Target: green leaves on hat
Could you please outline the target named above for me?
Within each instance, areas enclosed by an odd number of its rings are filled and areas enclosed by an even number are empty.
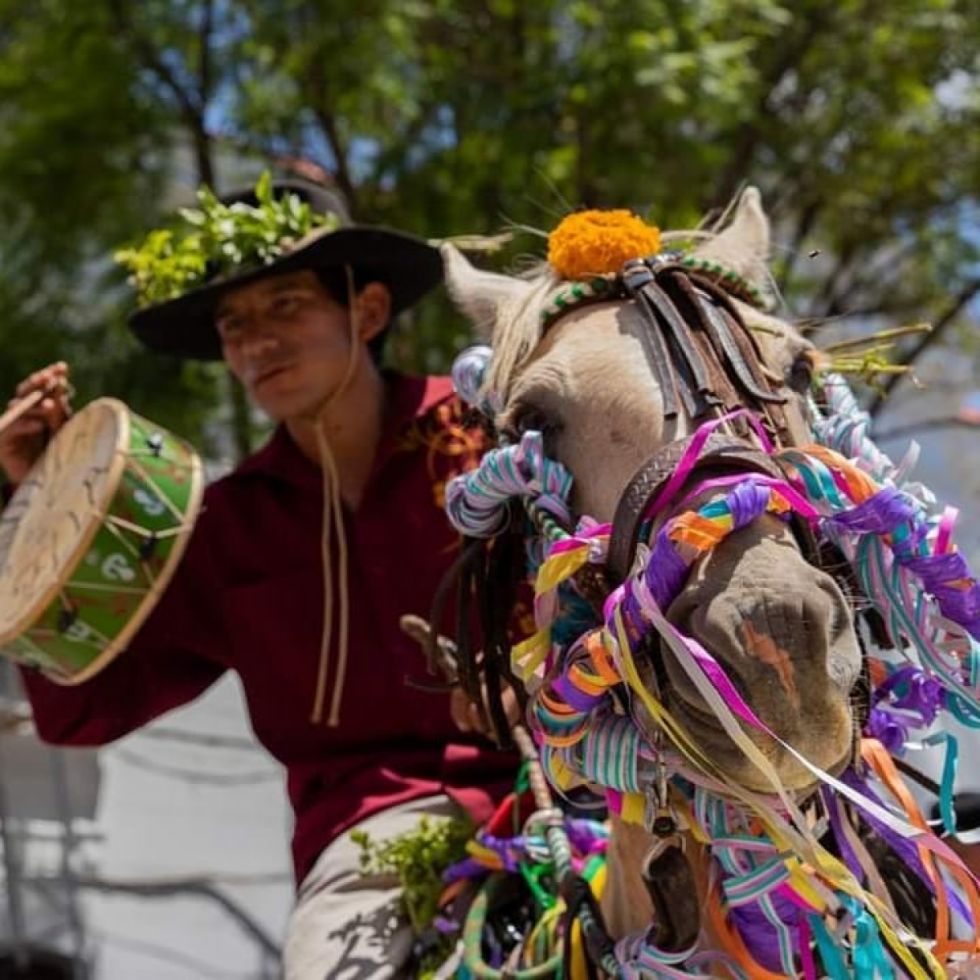
[[[337,215],[317,213],[297,195],[289,193],[276,197],[273,193],[270,173],[264,172],[255,187],[256,205],[239,202],[228,205],[221,202],[209,188],[203,187],[197,192],[198,208],[179,210],[179,221],[174,226],[151,231],[139,247],[119,250],[113,258],[130,272],[130,281],[136,290],[138,307],[143,308],[174,299],[214,279],[249,268],[271,264],[297,242],[318,228],[332,230],[340,225]]]

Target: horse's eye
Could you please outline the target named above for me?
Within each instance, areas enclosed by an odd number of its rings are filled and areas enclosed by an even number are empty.
[[[546,445],[549,436],[554,434],[560,427],[555,419],[536,406],[528,404],[517,405],[506,411],[499,427],[500,434],[510,442],[519,442],[524,433],[531,431],[540,431],[545,438]]]
[[[812,384],[814,371],[813,360],[809,353],[803,353],[795,359],[787,374],[787,386],[803,396],[808,393]]]

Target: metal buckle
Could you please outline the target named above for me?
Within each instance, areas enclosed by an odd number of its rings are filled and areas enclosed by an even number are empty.
[[[662,739],[658,737],[658,757],[656,779],[648,786],[645,796],[645,804],[644,821],[645,829],[657,839],[654,843],[644,862],[644,869],[652,858],[659,856],[669,846],[677,846],[684,850],[684,839],[680,832],[674,808],[670,804],[670,788],[666,764],[660,743]]]

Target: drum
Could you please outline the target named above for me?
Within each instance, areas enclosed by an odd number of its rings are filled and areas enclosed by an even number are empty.
[[[136,414],[115,398],[101,398],[84,407],[59,430],[0,516],[0,652],[62,684],[79,684],[105,667],[123,649],[155,605],[177,567],[199,511],[203,488],[202,463],[190,445]]]

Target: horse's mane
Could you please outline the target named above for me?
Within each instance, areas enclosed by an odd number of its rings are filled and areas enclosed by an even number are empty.
[[[492,345],[494,353],[485,381],[486,387],[506,399],[511,384],[543,336],[542,313],[550,297],[563,281],[546,262],[540,262],[520,277],[526,280],[529,290],[517,298],[502,288],[498,298],[496,322],[493,326]]]

